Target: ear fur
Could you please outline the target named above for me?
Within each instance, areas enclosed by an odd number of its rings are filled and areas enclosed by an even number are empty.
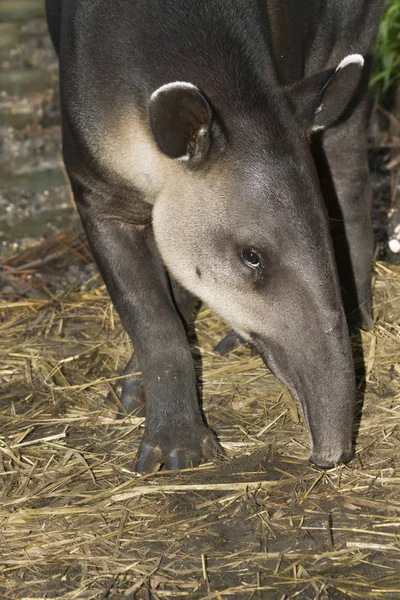
[[[353,97],[360,82],[363,70],[364,60],[360,54],[353,54],[345,57],[336,68],[330,69],[307,78],[289,87],[287,91],[293,102],[296,111],[308,130],[314,131],[327,128],[340,118]]]
[[[161,86],[150,97],[149,116],[150,124],[153,136],[160,150],[169,157],[183,161],[198,161],[207,155],[210,143],[210,130],[212,119],[212,110],[207,100],[196,86],[187,82],[174,82]]]

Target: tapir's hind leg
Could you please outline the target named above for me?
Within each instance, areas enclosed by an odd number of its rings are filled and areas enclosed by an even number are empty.
[[[135,226],[124,220],[97,210],[97,206],[104,206],[104,199],[85,192],[77,202],[89,242],[112,299],[126,329],[132,340],[143,375],[143,388],[146,401],[146,420],[144,437],[138,452],[137,471],[144,473],[151,472],[162,464],[167,468],[185,468],[198,464],[203,457],[210,458],[223,452],[214,435],[203,422],[197,396],[194,364],[184,325],[174,303],[167,274],[156,247],[151,226]]]

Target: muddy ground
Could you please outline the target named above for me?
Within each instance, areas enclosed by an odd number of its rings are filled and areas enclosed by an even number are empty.
[[[396,119],[376,110],[371,126],[371,162],[374,193],[374,221],[377,260],[375,271],[375,331],[354,338],[354,350],[364,349],[358,399],[362,414],[357,443],[357,457],[350,466],[322,473],[307,465],[308,440],[299,410],[284,387],[267,372],[259,359],[243,348],[227,358],[215,356],[212,348],[226,329],[210,310],[203,308],[196,322],[202,359],[204,407],[209,422],[217,432],[231,460],[178,474],[162,472],[150,477],[137,477],[133,469],[136,450],[143,430],[142,418],[119,420],[103,400],[131,349],[82,238],[65,230],[79,225],[61,162],[59,115],[57,103],[57,63],[44,24],[41,0],[1,0],[0,5],[0,259],[2,263],[0,315],[0,598],[121,598],[274,599],[400,598],[400,465],[400,349],[400,271],[386,245],[388,212],[397,204],[398,175],[395,167],[397,138],[382,131],[382,124],[396,130]]]

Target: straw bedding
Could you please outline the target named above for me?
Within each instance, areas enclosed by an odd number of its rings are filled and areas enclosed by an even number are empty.
[[[201,308],[196,321],[198,348],[193,350],[201,357],[203,406],[209,423],[217,433],[230,459],[177,473],[162,471],[150,476],[138,476],[134,470],[135,455],[143,429],[143,418],[116,418],[116,407],[103,401],[130,354],[131,347],[81,236],[68,231],[19,256],[2,260],[10,285],[0,303],[0,598],[123,599],[192,598],[206,600],[266,598],[288,599],[399,598],[400,583],[400,473],[399,462],[400,438],[400,268],[380,262],[375,264],[375,329],[352,339],[358,376],[358,404],[361,421],[356,424],[357,454],[352,463],[323,473],[308,465],[308,437],[299,408],[286,390],[245,347],[223,358],[212,351],[227,329],[208,307]],[[71,265],[80,265],[78,278],[64,277]]]

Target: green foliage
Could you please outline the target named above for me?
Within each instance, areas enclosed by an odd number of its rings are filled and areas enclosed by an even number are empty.
[[[386,0],[385,8],[380,26],[377,44],[375,61],[373,75],[371,81],[371,85],[376,84],[379,88],[382,95],[392,86],[400,83],[400,0]]]

